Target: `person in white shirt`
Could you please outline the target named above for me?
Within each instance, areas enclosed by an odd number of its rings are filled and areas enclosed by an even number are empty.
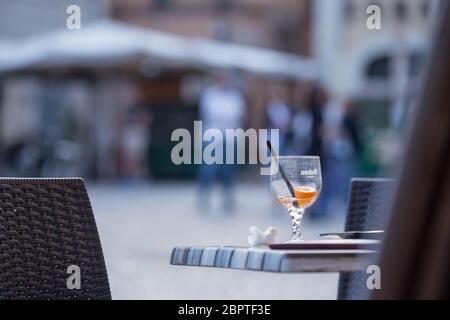
[[[234,186],[235,166],[232,164],[226,164],[226,129],[234,129],[243,128],[246,111],[246,105],[244,97],[238,89],[232,85],[231,77],[228,75],[218,75],[215,79],[215,83],[204,90],[200,98],[200,115],[203,125],[203,130],[212,129],[212,128],[220,130],[224,138],[223,144],[224,156],[223,164],[214,164],[210,165],[203,163],[200,168],[199,173],[199,178],[201,202],[202,209],[206,209],[208,206],[209,197],[208,193],[217,177],[224,188],[223,201],[224,209],[228,212],[233,211],[234,207],[233,184]]]
[[[204,130],[211,128],[220,129],[225,137],[225,129],[234,129],[242,127],[246,108],[245,101],[242,95],[238,89],[231,86],[229,79],[222,76],[217,78],[217,84],[207,87],[201,95],[200,104],[200,114]]]

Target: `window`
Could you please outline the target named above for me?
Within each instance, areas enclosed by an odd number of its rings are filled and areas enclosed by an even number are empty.
[[[344,15],[345,19],[347,22],[351,22],[354,20],[355,12],[355,5],[353,1],[354,0],[348,0],[345,2],[344,11]]]
[[[233,7],[233,0],[216,0],[215,3],[215,9],[219,12],[226,12],[231,11],[231,10]]]
[[[404,0],[398,0],[395,4],[394,10],[396,19],[397,19],[401,22],[406,20],[407,18],[408,12],[408,8]]]
[[[409,72],[411,77],[415,77],[419,75],[423,68],[424,57],[422,53],[418,52],[417,52],[410,54],[409,63]]]
[[[390,57],[386,55],[384,56],[378,57],[369,62],[366,69],[365,74],[367,78],[372,79],[382,80],[386,80],[390,77],[391,73],[391,57]]]
[[[423,0],[421,3],[421,12],[424,18],[426,18],[428,16],[430,9],[430,5],[429,0]]]
[[[173,1],[171,0],[153,0],[153,7],[157,9],[158,10],[164,10],[168,9],[171,5]]]

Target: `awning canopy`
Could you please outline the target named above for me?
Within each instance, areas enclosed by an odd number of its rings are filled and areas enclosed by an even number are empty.
[[[49,68],[57,66],[113,66],[140,59],[162,66],[179,66],[226,69],[236,69],[251,73],[287,77],[308,80],[314,80],[317,76],[317,71],[314,60],[272,50],[201,38],[188,38],[168,33],[107,20],[84,26],[79,30],[60,30],[34,36],[30,38],[14,42],[0,42],[0,72],[7,72],[42,66]]]

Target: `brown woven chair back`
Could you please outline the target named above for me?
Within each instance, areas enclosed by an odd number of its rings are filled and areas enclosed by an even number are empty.
[[[85,186],[84,181],[78,178],[56,179],[0,178],[0,299],[110,299],[111,297],[107,273],[97,228]]]
[[[345,228],[345,231],[358,231],[381,230],[385,230],[385,220],[392,196],[394,181],[390,179],[368,178],[352,178],[350,185],[350,190]],[[354,300],[364,298],[368,296],[369,292],[366,286],[366,282],[368,275],[365,271],[358,271],[360,272],[341,273],[339,278],[338,295],[338,300]]]

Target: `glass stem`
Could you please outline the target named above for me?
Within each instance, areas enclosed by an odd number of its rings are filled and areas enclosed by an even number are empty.
[[[297,241],[302,240],[302,234],[303,236],[301,224],[303,216],[305,211],[304,208],[297,207],[293,207],[289,209],[289,213],[291,217],[292,221],[292,230],[291,241]]]

